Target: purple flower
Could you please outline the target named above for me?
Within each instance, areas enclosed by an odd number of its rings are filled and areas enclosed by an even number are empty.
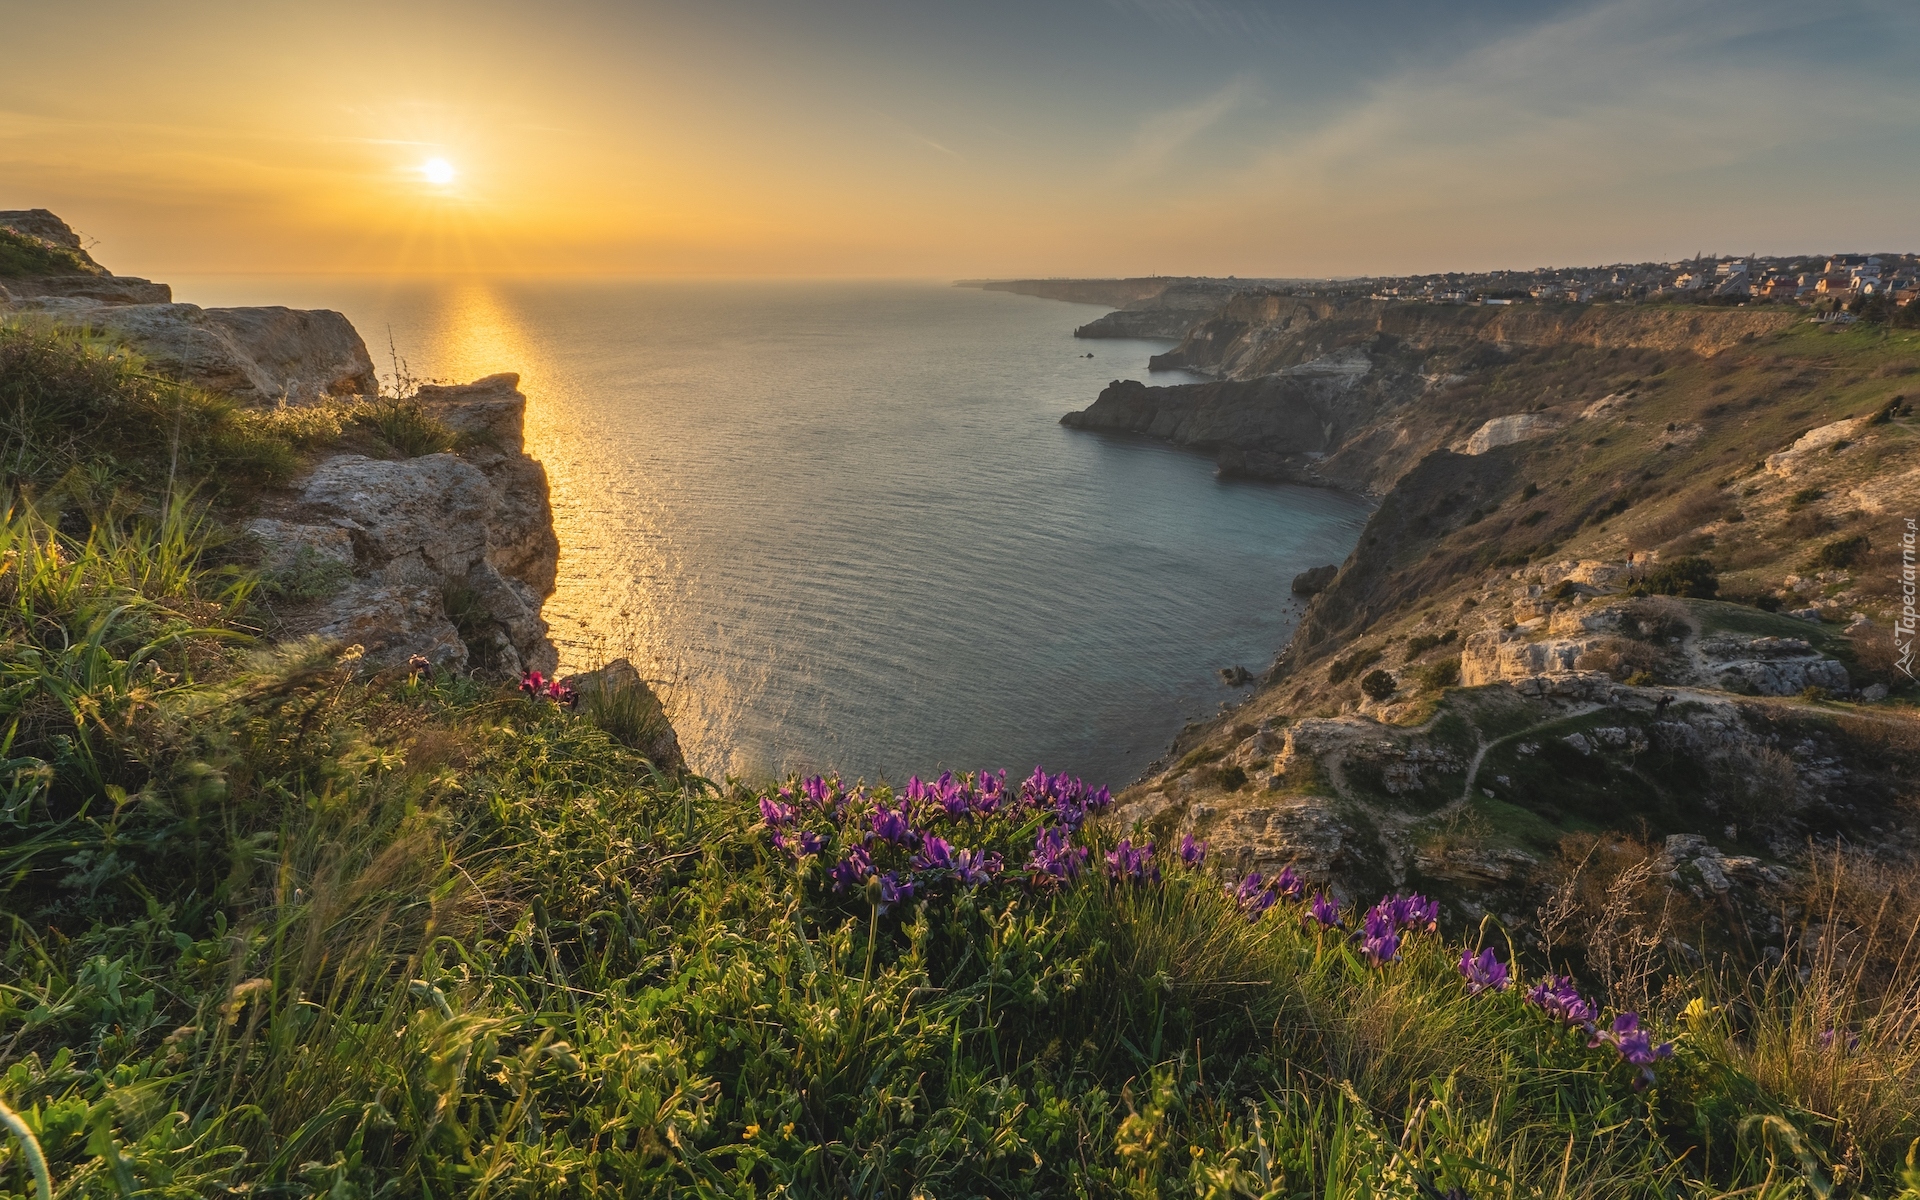
[[[1476,956],[1471,950],[1463,952],[1459,967],[1462,976],[1467,980],[1469,994],[1476,994],[1488,990],[1502,990],[1509,986],[1509,968],[1499,960],[1493,947],[1487,947]]]
[[[1422,930],[1431,931],[1437,927],[1438,903],[1417,895],[1401,896],[1396,894],[1382,899],[1368,913],[1369,920],[1377,913],[1393,931],[1410,930]]]
[[[1563,976],[1550,976],[1527,992],[1526,1001],[1550,1016],[1569,1025],[1591,1025],[1597,1018],[1597,1009],[1578,994],[1571,979]]]
[[[1004,868],[1000,854],[975,850],[963,849],[953,853],[953,870],[960,881],[970,886],[988,883]]]
[[[1399,935],[1389,927],[1379,932],[1370,932],[1363,938],[1362,949],[1367,958],[1377,965],[1385,965],[1397,959],[1399,951]]]
[[[1837,1043],[1842,1049],[1843,1053],[1850,1053],[1858,1047],[1860,1039],[1858,1034],[1850,1031],[1843,1034],[1830,1027],[1817,1035],[1816,1041],[1819,1047],[1824,1050],[1833,1048]]]
[[[946,771],[929,790],[934,800],[949,817],[958,818],[967,816],[972,808],[973,792],[966,782],[956,779],[951,771]]]
[[[547,682],[542,673],[536,670],[529,670],[524,673],[519,685],[519,690],[531,698],[539,698],[544,692]]]
[[[821,776],[812,776],[801,781],[802,794],[816,809],[827,809],[839,796],[838,778],[830,782]]]
[[[846,857],[829,870],[835,893],[845,891],[848,887],[862,884],[875,873],[873,864],[864,847],[855,846]]]
[[[1306,887],[1289,866],[1283,868],[1282,872],[1271,881],[1269,886],[1278,898],[1293,901],[1303,897]]]
[[[924,838],[921,851],[912,859],[915,869],[924,870],[949,871],[954,869],[954,864],[951,844],[936,835],[929,834]]]
[[[1034,852],[1027,864],[1035,876],[1062,881],[1075,877],[1089,855],[1087,848],[1072,846],[1070,831],[1057,826],[1042,829],[1036,839]]]
[[[998,772],[982,771],[978,777],[979,791],[977,801],[977,810],[983,813],[991,813],[997,811],[1005,801],[1006,793],[1006,772],[1002,770]]]
[[[1193,869],[1200,868],[1206,857],[1208,842],[1195,840],[1190,833],[1183,836],[1179,851],[1180,857],[1186,866]]]
[[[1030,807],[1051,808],[1058,821],[1070,828],[1077,829],[1089,813],[1106,807],[1112,799],[1107,788],[1089,790],[1081,780],[1064,774],[1050,775],[1037,766],[1033,773],[1021,786],[1021,800]]]
[[[1375,965],[1384,965],[1398,957],[1399,939],[1398,930],[1391,911],[1382,905],[1376,905],[1364,917],[1362,951]]]
[[[1160,877],[1158,867],[1152,863],[1153,846],[1150,842],[1140,847],[1135,847],[1130,840],[1123,838],[1114,849],[1105,855],[1110,876],[1115,879],[1157,882]]]
[[[875,808],[869,816],[871,835],[887,842],[897,844],[910,843],[915,835],[904,812],[882,806]]]
[[[909,900],[915,895],[916,883],[909,878],[902,879],[893,872],[888,872],[878,877],[879,903],[879,911],[883,912],[893,905]]]
[[[1323,891],[1318,891],[1308,911],[1309,916],[1323,927],[1336,927],[1343,924],[1339,905]]]
[[[1238,885],[1228,884],[1226,888],[1228,895],[1240,905],[1250,921],[1257,920],[1275,903],[1276,895],[1271,886],[1263,886],[1263,877],[1255,871],[1243,878]]]
[[[792,805],[780,802],[768,797],[762,797],[759,801],[759,807],[766,825],[771,829],[777,829],[794,820],[798,812]]]
[[[798,859],[822,853],[829,842],[825,835],[812,831],[801,831],[797,836],[791,850]]]
[[[1647,1031],[1640,1028],[1638,1014],[1630,1012],[1618,1014],[1609,1029],[1595,1032],[1589,1043],[1589,1048],[1597,1048],[1604,1044],[1610,1044],[1624,1061],[1640,1069],[1634,1085],[1637,1090],[1653,1083],[1656,1079],[1651,1066],[1659,1060],[1673,1055],[1673,1043],[1653,1044]]]
[[[548,683],[545,690],[546,697],[557,704],[571,709],[578,705],[578,695],[574,688],[557,680],[553,680]]]

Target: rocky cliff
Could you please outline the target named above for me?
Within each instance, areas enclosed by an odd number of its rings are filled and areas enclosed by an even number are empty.
[[[1377,887],[1417,887],[1523,926],[1565,876],[1567,857],[1594,835],[1644,849],[1644,866],[1687,904],[1720,905],[1743,935],[1766,939],[1768,914],[1816,841],[1873,844],[1896,856],[1920,846],[1905,779],[1920,768],[1920,721],[1894,652],[1903,517],[1920,509],[1920,428],[1909,424],[1920,336],[1812,326],[1798,309],[1546,304],[1473,307],[1235,295],[1157,363],[1216,374],[1217,383],[1158,388],[1118,381],[1065,425],[1168,440],[1211,455],[1224,473],[1345,487],[1382,497],[1351,556],[1318,587],[1294,637],[1252,696],[1186,728],[1159,764],[1121,797],[1120,822],[1143,821],[1166,839],[1191,834],[1253,870],[1294,869],[1352,895]]]

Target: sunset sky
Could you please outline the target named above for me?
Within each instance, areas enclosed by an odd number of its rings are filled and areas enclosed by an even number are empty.
[[[1306,3],[1217,0],[1019,0],[939,4],[909,0],[467,3],[46,3],[0,0],[0,207],[51,207],[96,241],[95,255],[121,273],[293,272],[913,276],[1115,274],[1322,275],[1606,262],[1693,254],[1920,248],[1920,7],[1911,0],[1659,0]]]

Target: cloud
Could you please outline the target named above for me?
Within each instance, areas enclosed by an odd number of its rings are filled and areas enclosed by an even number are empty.
[[[1123,177],[1135,177],[1152,174],[1162,169],[1175,154],[1227,117],[1256,99],[1259,91],[1251,78],[1243,75],[1235,78],[1211,94],[1193,103],[1155,114],[1140,125],[1126,154],[1117,165],[1114,174]]]
[[[1610,0],[1439,63],[1424,64],[1382,80],[1360,101],[1310,129],[1281,131],[1236,166],[1192,176],[1152,214],[1153,224],[1193,249],[1234,229],[1250,231],[1246,258],[1312,260],[1314,270],[1377,269],[1417,248],[1527,254],[1530,246],[1592,247],[1595,229],[1652,253],[1656,236],[1754,238],[1791,217],[1799,230],[1815,229],[1812,214],[1871,179],[1911,187],[1916,133],[1907,117],[1920,89],[1909,73],[1886,69],[1920,34],[1920,21],[1864,3],[1809,8],[1776,0],[1712,0],[1676,6],[1666,0]],[[1838,194],[1831,190],[1834,169],[1853,172]],[[1827,216],[1827,237],[1845,236]]]

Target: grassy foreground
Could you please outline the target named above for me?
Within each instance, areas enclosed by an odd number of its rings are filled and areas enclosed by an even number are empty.
[[[1650,1073],[1527,999],[1525,986],[1473,990],[1460,967],[1466,949],[1514,957],[1499,928],[1403,924],[1388,945],[1350,906],[1330,928],[1288,889],[1226,881],[1164,847],[1148,858],[1085,814],[1100,802],[1070,783],[760,790],[663,775],[592,720],[494,681],[364,670],[350,647],[260,645],[253,603],[260,580],[222,538],[218,510],[198,511],[136,455],[161,446],[175,482],[283,477],[308,436],[155,384],[96,345],[38,335],[31,377],[0,330],[0,418],[14,503],[0,537],[0,1100],[43,1152],[55,1195],[552,1195],[1522,1197],[1920,1195],[1913,1163],[1920,999],[1909,975],[1866,982],[1831,952],[1752,977],[1676,976],[1644,1020],[1675,1047]],[[27,1138],[0,1139],[0,1193],[36,1193]],[[117,458],[36,404],[51,393],[124,442]],[[100,371],[90,392],[40,386]]]

